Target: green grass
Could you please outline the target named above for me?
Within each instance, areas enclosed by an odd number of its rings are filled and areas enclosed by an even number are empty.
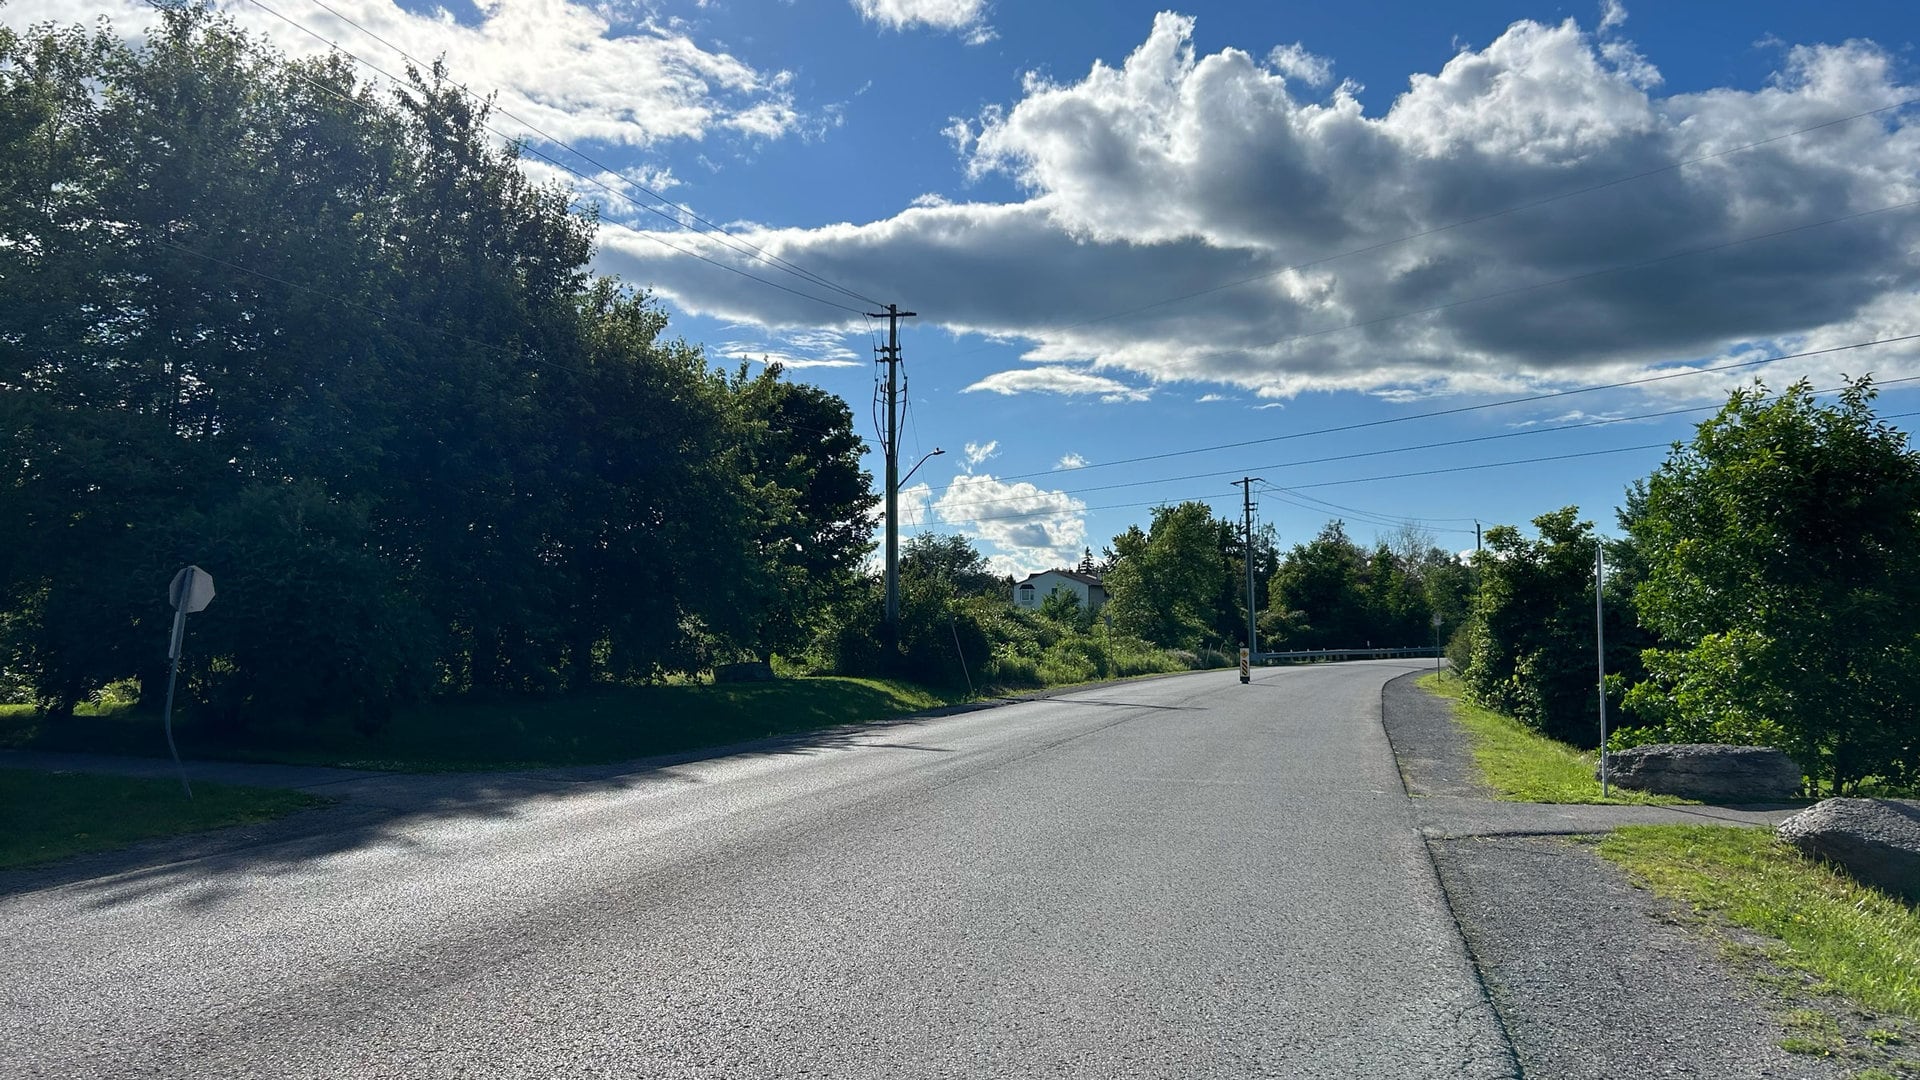
[[[1636,826],[1617,829],[1598,843],[1597,850],[1660,895],[1683,900],[1732,923],[1780,941],[1769,956],[1784,967],[1813,976],[1816,989],[1836,991],[1861,1007],[1920,1020],[1920,911],[1801,854],[1766,831],[1702,826]],[[1899,1035],[1888,1032],[1885,1039],[1898,1043]]]
[[[904,683],[867,679],[824,677],[741,684],[611,687],[551,698],[437,702],[399,712],[391,723],[371,738],[338,723],[315,726],[262,723],[240,740],[218,739],[188,718],[176,718],[176,734],[183,756],[211,759],[284,762],[412,772],[475,770],[606,763],[846,724],[888,719],[960,700]],[[166,750],[159,717],[143,711],[104,711],[55,723],[25,708],[0,712],[0,747],[162,756]]]
[[[194,798],[189,802],[177,781],[0,769],[0,820],[8,824],[0,833],[0,868],[18,867],[123,846],[140,840],[266,820],[325,804],[327,800],[296,792],[206,783],[194,785]]]
[[[1502,800],[1550,803],[1672,805],[1687,800],[1612,787],[1611,794],[1603,797],[1600,783],[1594,779],[1597,756],[1543,736],[1508,717],[1465,700],[1460,680],[1429,674],[1419,678],[1418,686],[1452,702],[1456,722],[1469,734],[1476,763],[1484,780]]]

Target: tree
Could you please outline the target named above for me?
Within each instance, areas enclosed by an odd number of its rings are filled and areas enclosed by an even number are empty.
[[[1470,693],[1482,703],[1508,713],[1549,736],[1578,745],[1595,746],[1598,739],[1593,576],[1598,540],[1591,522],[1578,521],[1578,508],[1569,506],[1534,519],[1538,539],[1528,539],[1512,526],[1496,526],[1485,533],[1486,550],[1474,560],[1480,580],[1467,627],[1467,660],[1461,674]],[[1613,581],[1606,606],[1607,670],[1636,673],[1637,638],[1625,583]]]
[[[1645,654],[1648,677],[1629,691],[1626,705],[1661,739],[1770,743],[1790,753],[1810,774],[1844,787],[1876,774],[1904,781],[1920,774],[1920,460],[1902,434],[1874,416],[1872,384],[1865,378],[1849,381],[1836,404],[1820,405],[1804,380],[1773,396],[1761,384],[1735,391],[1719,414],[1699,426],[1691,443],[1676,446],[1658,471],[1630,499],[1627,521],[1646,568],[1634,596],[1641,620],[1666,641]]]
[[[702,669],[718,657],[795,646],[816,611],[850,588],[869,541],[867,482],[845,403],[769,372],[724,377],[696,346],[665,338],[666,317],[646,295],[586,271],[597,223],[563,186],[536,184],[488,129],[489,110],[433,66],[386,92],[361,83],[344,57],[286,60],[204,6],[167,7],[146,39],[129,43],[108,29],[0,31],[0,641],[0,669],[24,675],[55,714],[104,683],[137,674],[148,692],[163,684],[167,613],[157,591],[182,562],[198,562],[248,601],[202,623],[205,653],[185,684],[186,700],[240,723],[251,714],[354,711],[370,721],[432,674],[438,691],[543,691]]]
[[[1113,565],[1102,582],[1111,597],[1107,609],[1119,630],[1169,647],[1196,649],[1210,641],[1230,640],[1237,591],[1233,573],[1233,525],[1214,518],[1209,507],[1200,501],[1153,508],[1150,528],[1143,533],[1136,525],[1115,538]]]

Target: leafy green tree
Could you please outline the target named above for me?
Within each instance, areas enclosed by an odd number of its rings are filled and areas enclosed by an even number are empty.
[[[187,697],[234,724],[265,713],[308,715],[330,702],[370,723],[434,671],[437,691],[542,691],[701,669],[718,656],[790,647],[807,636],[809,614],[850,588],[867,544],[869,498],[845,404],[769,373],[728,380],[694,346],[664,338],[665,316],[646,296],[586,272],[596,225],[562,186],[536,184],[487,129],[488,110],[434,67],[385,92],[362,83],[343,57],[287,61],[205,7],[173,7],[132,44],[107,28],[0,31],[0,535],[0,665],[57,714],[103,683],[137,674],[147,691],[163,684],[167,613],[157,594],[181,562],[199,562],[222,583],[223,604],[196,627],[204,648]]]
[[[1237,613],[1233,533],[1232,524],[1215,518],[1206,503],[1190,502],[1154,508],[1149,530],[1142,532],[1136,525],[1115,538],[1113,564],[1103,581],[1110,598],[1107,610],[1119,631],[1171,647],[1197,649],[1206,643],[1245,635],[1233,635],[1230,624]]]
[[[1508,713],[1553,738],[1588,747],[1598,743],[1598,708],[1595,665],[1594,568],[1598,543],[1592,523],[1578,520],[1578,507],[1567,507],[1534,519],[1538,539],[1528,539],[1514,526],[1497,526],[1486,531],[1484,552],[1474,562],[1480,579],[1467,628],[1467,659],[1461,675],[1470,692],[1484,704]],[[1646,638],[1637,636],[1626,582],[1611,579],[1605,609],[1608,673],[1638,674],[1636,651]]]
[[[1810,773],[1844,788],[1874,774],[1909,781],[1920,766],[1920,460],[1900,432],[1875,417],[1870,380],[1851,380],[1835,404],[1821,405],[1804,379],[1775,396],[1762,385],[1736,391],[1718,415],[1700,425],[1691,443],[1678,446],[1630,503],[1629,527],[1644,559],[1644,576],[1635,593],[1640,619],[1666,641],[1645,654],[1648,677],[1628,691],[1626,705],[1649,725],[1646,738],[1767,743],[1788,751]]]
[[[1003,577],[993,572],[987,560],[965,535],[924,532],[907,538],[902,544],[899,565],[902,580],[921,579],[941,583],[953,596],[991,596],[1004,600],[1010,599]]]

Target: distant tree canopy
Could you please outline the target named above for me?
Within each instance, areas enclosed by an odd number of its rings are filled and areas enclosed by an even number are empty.
[[[108,29],[0,30],[0,536],[0,662],[58,712],[109,680],[164,672],[167,577],[187,561],[214,573],[220,598],[195,624],[185,692],[219,718],[353,711],[373,723],[394,701],[435,690],[545,690],[701,668],[715,659],[793,647],[810,636],[809,615],[851,588],[871,530],[869,485],[845,402],[767,371],[717,373],[697,348],[664,337],[666,318],[648,298],[586,272],[596,223],[559,187],[534,184],[483,128],[488,113],[435,68],[388,92],[360,82],[341,57],[284,60],[202,8],[167,9],[144,44],[126,45]]]
[[[1281,560],[1271,579],[1270,606],[1260,619],[1266,649],[1309,649],[1422,646],[1433,641],[1432,615],[1438,612],[1449,627],[1463,618],[1470,585],[1467,571],[1452,554],[1435,546],[1430,535],[1410,526],[1367,550],[1348,536],[1343,521],[1330,521],[1312,541],[1294,546]]]

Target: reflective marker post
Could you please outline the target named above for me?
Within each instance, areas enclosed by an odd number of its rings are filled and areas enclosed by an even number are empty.
[[[1246,684],[1250,682],[1250,648],[1242,647],[1239,651],[1239,659],[1240,679],[1241,683]]]
[[[215,593],[212,577],[197,566],[190,565],[177,572],[169,587],[169,601],[175,611],[169,649],[171,665],[164,717],[166,739],[187,797],[191,800],[193,795],[172,735],[171,718],[187,613],[201,611],[209,604]]]

